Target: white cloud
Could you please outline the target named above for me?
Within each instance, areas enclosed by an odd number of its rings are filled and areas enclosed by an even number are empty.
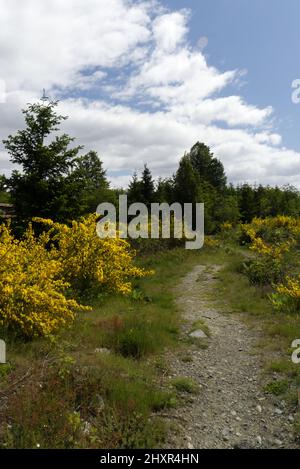
[[[123,63],[127,63],[135,49],[149,40],[150,32],[148,27],[150,19],[146,3],[137,4],[120,0],[82,0],[28,0],[21,2],[17,0],[0,0],[0,41],[1,45],[0,68],[2,76],[6,81],[9,88],[34,89],[43,87],[62,86],[72,86],[74,77],[83,69],[91,67],[106,67],[119,66]]]
[[[59,109],[70,117],[63,127],[89,149],[96,149],[113,175],[114,184],[125,184],[134,169],[140,169],[147,161],[155,176],[168,176],[174,171],[180,157],[198,140],[207,143],[224,164],[230,180],[282,184],[290,182],[300,186],[300,154],[282,147],[281,138],[273,124],[273,110],[271,106],[261,108],[245,102],[241,95],[226,95],[226,85],[236,86],[238,94],[241,74],[239,70],[220,71],[208,63],[199,46],[193,47],[188,43],[188,29],[189,11],[183,10],[168,12],[159,2],[120,0],[29,0],[25,2],[0,0],[0,73],[6,84],[6,103],[0,104],[0,139],[23,126],[20,108],[40,97],[42,88],[46,87],[48,95],[70,96],[70,92],[76,91],[75,96],[90,92],[90,99],[63,97]],[[0,171],[10,172],[11,166],[2,148],[0,152]]]
[[[181,12],[174,12],[169,14],[165,14],[158,17],[154,20],[152,29],[154,38],[156,44],[156,48],[163,52],[173,52],[178,46],[182,44],[186,35],[188,31],[186,24],[186,15],[189,13],[181,9]]]

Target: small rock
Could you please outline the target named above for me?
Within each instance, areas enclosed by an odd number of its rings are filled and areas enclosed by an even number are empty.
[[[256,409],[260,414],[262,411],[262,407],[259,405],[258,406],[257,404]]]
[[[95,353],[97,353],[110,354],[111,352],[112,351],[106,348],[96,348],[95,351]]]
[[[196,338],[206,338],[208,337],[203,331],[199,329],[199,330],[194,331],[189,334],[191,336],[189,337]]]
[[[194,447],[192,443],[190,442],[189,441],[187,445],[188,449],[194,449]]]
[[[281,440],[277,439],[275,439],[274,442],[277,446],[282,446],[283,442]]]
[[[253,447],[253,445],[247,441],[245,440],[241,440],[243,441],[238,442],[234,445],[234,449],[252,449]]]
[[[231,411],[231,415],[234,416],[238,415],[237,414],[236,411],[232,410],[234,411]]]
[[[293,423],[294,421],[294,417],[291,415],[289,415],[288,418],[289,422]]]
[[[262,440],[261,436],[257,436],[256,441],[257,439],[257,443],[261,446],[262,444]]]
[[[283,411],[281,409],[277,408],[276,407],[275,412],[277,415],[282,415],[283,413]]]

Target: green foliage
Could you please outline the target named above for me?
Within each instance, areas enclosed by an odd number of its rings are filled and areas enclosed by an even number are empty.
[[[141,185],[141,198],[140,202],[144,203],[148,206],[155,201],[155,187],[151,172],[147,165],[144,165],[144,169],[142,174]]]
[[[139,180],[137,173],[135,172],[131,181],[129,185],[127,193],[128,197],[128,201],[130,204],[135,203],[144,203],[148,208],[151,203],[155,202],[156,198],[155,193],[155,186],[153,178],[150,169],[145,164],[141,179]]]
[[[156,199],[158,203],[164,203],[162,202],[170,203],[170,204],[175,201],[174,198],[174,178],[164,178],[166,179],[159,178],[157,183],[156,194]]]
[[[171,383],[177,391],[192,394],[197,394],[199,390],[197,383],[192,380],[191,378],[185,377],[180,377],[173,379]]]
[[[11,158],[11,162],[19,165],[23,171],[14,170],[8,182],[10,193],[15,209],[17,226],[24,228],[30,219],[35,216],[50,218],[56,221],[65,221],[96,210],[96,205],[108,197],[108,186],[101,162],[95,152],[79,157],[81,146],[72,146],[75,139],[64,133],[58,133],[61,123],[67,118],[56,113],[57,102],[50,102],[46,104],[31,104],[23,111],[26,126],[24,130],[18,131],[14,136],[10,135],[3,143]]]
[[[218,191],[224,190],[226,185],[226,178],[223,165],[217,158],[215,158],[209,147],[202,143],[197,142],[190,151],[189,156],[191,163],[196,171],[197,171],[201,180],[207,182]]]
[[[95,300],[94,310],[79,318],[71,329],[61,331],[59,338],[39,339],[33,342],[21,342],[13,337],[6,338],[13,369],[0,378],[0,391],[5,392],[21,380],[23,385],[14,387],[1,411],[0,434],[0,448],[7,448],[155,448],[163,446],[166,429],[157,412],[178,405],[179,401],[174,390],[162,385],[165,365],[158,366],[162,352],[175,341],[178,319],[172,293],[174,285],[196,260],[194,254],[180,249],[142,260],[146,269],[156,268],[156,276],[140,280],[136,288],[145,293],[145,297],[153,298],[152,302],[113,295],[107,295]],[[100,347],[110,347],[109,353],[101,352]]]
[[[7,178],[3,175],[0,175],[0,203],[10,203],[10,195],[8,191],[8,182]]]
[[[276,283],[282,280],[283,276],[282,265],[278,259],[269,257],[263,257],[259,258],[253,259],[243,262],[243,271],[247,276],[251,283],[261,285],[271,285],[272,283]]]
[[[68,189],[66,182],[75,160],[81,147],[68,148],[74,139],[65,134],[57,135],[50,141],[51,134],[58,132],[59,126],[65,117],[57,114],[55,110],[58,102],[51,102],[46,105],[42,104],[32,104],[24,111],[26,128],[17,132],[15,136],[10,135],[3,143],[11,158],[11,162],[19,165],[23,171],[14,170],[9,182],[18,223],[24,225],[34,216],[42,216],[46,218],[62,219],[67,218],[71,215],[72,207],[69,202]]]
[[[106,177],[106,172],[103,168],[103,164],[98,155],[95,151],[91,151],[85,155],[78,157],[74,163],[73,169],[68,181],[70,190],[69,197],[70,202],[73,208],[77,207],[76,213],[77,217],[88,213],[92,213],[96,211],[96,207],[102,202],[107,202],[116,203],[116,198],[113,192],[109,188],[109,184]]]
[[[141,200],[141,182],[138,178],[138,176],[136,172],[134,172],[132,179],[129,184],[128,191],[127,189],[128,203],[130,204],[134,203],[142,201]]]
[[[241,221],[248,224],[255,217],[264,217],[280,215],[299,216],[300,212],[300,198],[299,191],[292,186],[287,185],[282,188],[268,186],[264,187],[261,185],[253,187],[247,184],[244,184],[237,187],[234,192],[238,201],[239,208],[241,215]]]
[[[289,381],[286,379],[281,380],[273,381],[267,384],[264,388],[265,392],[268,393],[278,396],[285,393],[288,390],[289,386]]]
[[[200,180],[198,175],[194,169],[189,158],[186,154],[180,161],[178,170],[175,176],[174,183],[174,200],[182,204],[187,203],[192,203],[194,204],[199,201],[199,188]]]

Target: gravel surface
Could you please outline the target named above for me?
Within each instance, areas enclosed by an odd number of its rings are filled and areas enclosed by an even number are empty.
[[[216,276],[220,266],[208,266],[198,265],[183,280],[176,290],[177,301],[183,315],[184,323],[181,335],[186,338],[191,332],[192,324],[201,318],[209,328],[210,338],[194,338],[193,341],[200,340],[200,346],[192,343],[188,349],[191,361],[184,359],[182,350],[178,352],[168,352],[166,357],[171,370],[171,377],[186,376],[198,383],[200,391],[197,395],[185,394],[184,405],[164,413],[166,419],[174,424],[165,448],[296,448],[293,433],[293,416],[288,410],[284,401],[279,402],[263,392],[260,381],[261,369],[260,361],[255,345],[259,333],[247,327],[239,315],[227,314],[218,310],[213,298],[216,285]],[[201,348],[201,344],[207,344],[207,348]]]

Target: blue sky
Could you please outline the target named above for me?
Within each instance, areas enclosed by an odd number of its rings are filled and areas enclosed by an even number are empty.
[[[0,85],[5,87],[5,99],[0,100],[0,141],[23,125],[21,110],[27,103],[38,100],[44,87],[49,96],[60,100],[60,112],[69,116],[62,129],[77,137],[77,143],[85,145],[85,149],[98,151],[114,186],[126,186],[134,170],[140,170],[147,162],[155,177],[171,175],[176,169],[179,159],[198,140],[206,143],[223,163],[230,183],[293,184],[300,188],[300,141],[298,134],[300,106],[291,102],[291,83],[300,76],[300,66],[298,58],[300,2],[295,0],[109,0],[23,0],[0,0]],[[4,148],[0,144],[0,173],[10,174],[12,167]]]
[[[296,106],[291,100],[291,84],[294,79],[300,77],[300,65],[299,56],[300,34],[299,22],[300,16],[300,0],[173,0],[164,2],[171,8],[189,8],[191,12],[189,37],[191,41],[197,42],[199,34],[208,37],[208,45],[204,52],[209,56],[209,61],[220,69],[247,69],[247,75],[241,93],[247,101],[263,107],[271,104],[274,108],[276,113],[276,124],[282,133],[284,145],[292,147],[300,151],[299,125],[300,121],[300,105]]]

